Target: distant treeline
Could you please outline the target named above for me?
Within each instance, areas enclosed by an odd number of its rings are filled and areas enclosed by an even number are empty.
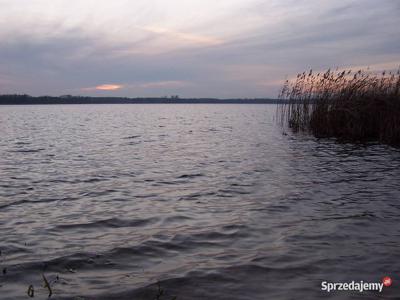
[[[113,97],[95,97],[73,96],[68,95],[56,97],[52,96],[43,96],[35,97],[27,95],[0,95],[0,105],[24,105],[47,104],[271,104],[278,103],[280,100],[272,99],[263,99],[259,98],[253,99],[227,99],[205,98],[180,98],[176,96],[170,98],[166,97],[152,98],[135,98]]]

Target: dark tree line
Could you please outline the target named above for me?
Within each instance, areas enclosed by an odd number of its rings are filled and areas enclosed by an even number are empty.
[[[19,95],[16,94],[12,95],[0,95],[0,105],[24,105],[47,104],[164,104],[173,103],[177,104],[192,103],[203,103],[240,104],[266,104],[277,103],[279,100],[271,99],[263,99],[259,98],[253,99],[227,99],[205,98],[180,98],[176,96],[170,98],[162,97],[135,98],[113,97],[95,97],[75,96],[67,95],[58,97],[50,96],[43,96],[35,97],[24,94],[25,95]]]

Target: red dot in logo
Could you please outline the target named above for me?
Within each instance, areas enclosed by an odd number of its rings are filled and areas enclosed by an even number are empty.
[[[390,277],[386,276],[382,279],[383,286],[384,285],[386,287],[388,287],[392,285],[392,279]]]

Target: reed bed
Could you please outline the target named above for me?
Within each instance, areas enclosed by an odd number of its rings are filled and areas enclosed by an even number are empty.
[[[338,71],[329,70],[323,73],[315,73],[311,70],[297,75],[295,79],[286,81],[281,91],[279,98],[284,101],[278,107],[278,120],[282,126],[287,126],[296,132],[301,131],[310,132],[317,137],[333,137],[342,141],[357,142],[375,141],[400,147],[400,69],[396,72],[383,72],[378,74],[363,70],[354,71],[350,70]]]

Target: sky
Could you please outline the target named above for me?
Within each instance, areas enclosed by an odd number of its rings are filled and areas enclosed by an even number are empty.
[[[183,97],[253,98],[276,98],[284,80],[311,68],[318,71],[330,68],[369,68],[374,71],[397,69],[400,65],[400,1],[394,0],[221,0],[0,0],[0,94],[61,95],[121,96],[134,97],[158,97],[176,95]]]

